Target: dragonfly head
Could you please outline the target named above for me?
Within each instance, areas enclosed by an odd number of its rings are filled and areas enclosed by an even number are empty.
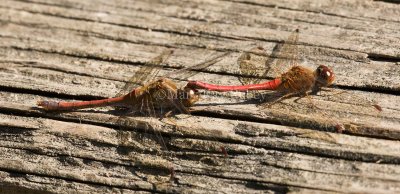
[[[186,87],[183,89],[179,89],[178,92],[178,97],[181,101],[182,103],[185,107],[189,107],[193,105],[197,102],[200,98],[199,92],[195,89],[189,88],[190,87]]]
[[[318,87],[324,87],[328,86],[332,84],[335,78],[335,76],[332,70],[328,67],[324,65],[320,65],[315,71],[314,74],[316,78],[316,83]]]

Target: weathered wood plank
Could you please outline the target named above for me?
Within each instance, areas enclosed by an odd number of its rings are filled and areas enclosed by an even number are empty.
[[[36,119],[3,115],[1,125],[7,127],[3,128],[1,146],[3,157],[10,159],[0,162],[1,168],[26,173],[33,173],[77,180],[97,184],[118,186],[122,188],[165,191],[170,191],[176,186],[159,183],[168,180],[168,172],[163,179],[159,172],[162,168],[167,169],[172,163],[158,159],[154,155],[154,160],[142,157],[135,152],[139,151],[136,145],[142,143],[134,131],[124,131],[125,138],[121,139],[121,132],[110,128],[80,124],[68,123],[46,119]],[[204,152],[208,152],[213,143],[201,139],[192,140],[185,138],[177,137],[171,140],[173,144],[178,152],[169,156],[177,174],[183,185],[190,185],[193,190],[199,181],[194,177],[184,179],[186,173],[201,175],[223,177],[227,180],[239,178],[243,180],[280,184],[284,184],[294,187],[335,191],[360,192],[370,186],[377,192],[389,188],[393,191],[400,189],[398,168],[394,165],[353,162],[335,159],[318,159],[318,157],[260,149],[259,144],[255,143],[255,147],[239,145],[221,144],[236,154],[228,158],[201,154]],[[322,187],[314,187],[316,180],[327,180]],[[260,161],[258,155],[271,155]],[[208,129],[202,126],[204,135],[207,130],[224,130],[222,129]],[[386,140],[378,140],[380,145],[391,142]],[[343,187],[344,182],[348,183],[357,182]],[[358,170],[348,170],[356,165]],[[369,147],[375,143],[368,140]],[[345,135],[339,135],[341,139],[346,139]],[[297,157],[303,158],[300,160],[293,160]],[[250,173],[244,176],[243,171]],[[274,126],[278,130],[282,127]],[[80,170],[75,169],[77,164]],[[156,187],[150,185],[156,183]],[[370,150],[366,148],[364,152]],[[306,163],[296,163],[301,161]]]
[[[98,7],[89,7],[87,13],[83,5],[78,4],[81,1],[72,1],[67,8],[60,6],[56,6],[37,4],[41,6],[31,6],[32,3],[23,4],[21,3],[15,6],[21,5],[18,9],[22,9],[36,13],[41,13],[75,19],[79,18],[84,20],[97,21],[138,28],[159,30],[177,33],[192,34],[209,34],[229,38],[241,38],[259,40],[264,40],[283,41],[288,35],[288,33],[272,29],[235,25],[233,29],[232,25],[221,23],[205,23],[201,21],[191,20],[186,20],[170,17],[164,17],[158,14],[140,11],[133,11],[113,6],[113,10],[110,10],[110,14],[115,14],[114,17],[100,17],[97,12],[106,9],[110,5],[98,5]],[[368,32],[358,33],[354,32],[350,34],[357,34],[357,36],[343,34],[331,35],[334,31],[328,29],[330,28],[324,25],[323,31],[316,34],[324,34],[324,36],[318,35],[312,35],[306,34],[301,37],[300,43],[305,43],[317,46],[340,49],[360,51],[368,53],[375,53],[379,55],[386,56],[399,57],[398,48],[394,43],[399,39],[388,37],[386,41],[376,42],[368,36]],[[13,6],[17,3],[7,3],[5,7]],[[221,7],[227,2],[221,1]],[[371,45],[362,44],[370,41]],[[386,37],[380,37],[379,40],[384,40]],[[328,44],[333,41],[336,44]],[[245,38],[242,34],[246,34]]]
[[[270,7],[278,7],[297,10],[304,10],[312,12],[321,13],[328,15],[340,16],[345,18],[370,19],[375,19],[374,22],[381,20],[386,21],[399,21],[398,16],[397,18],[399,5],[393,4],[388,4],[384,2],[374,1],[363,1],[359,0],[351,1],[344,1],[340,2],[336,1],[331,1],[315,2],[311,0],[303,1],[297,0],[293,2],[287,0],[278,2],[269,0],[265,1],[257,0],[232,0],[239,2],[245,2],[251,4],[256,4],[265,6]]]
[[[368,92],[357,92],[351,91],[338,95],[336,94],[344,91],[336,89],[328,92],[324,92],[319,96],[314,96],[313,100],[317,108],[310,107],[310,102],[306,99],[295,102],[296,99],[289,99],[268,109],[262,111],[254,106],[258,102],[253,102],[249,105],[241,105],[238,99],[227,97],[222,97],[204,96],[201,109],[211,112],[217,113],[222,111],[224,115],[235,115],[249,118],[262,119],[266,121],[271,121],[323,130],[335,131],[335,125],[343,125],[347,133],[361,135],[396,139],[400,139],[399,122],[399,115],[400,108],[399,97],[388,94],[375,94]],[[106,63],[95,63],[100,66],[99,70],[90,71],[93,73],[100,72],[94,76],[85,76],[82,69],[82,75],[79,73],[69,74],[68,72],[73,70],[73,58],[64,57],[67,61],[71,59],[72,63],[63,63],[59,67],[53,66],[49,69],[50,64],[44,64],[35,62],[26,64],[24,61],[17,63],[14,61],[6,61],[1,65],[8,70],[3,72],[2,85],[9,87],[39,90],[67,94],[86,96],[89,95],[97,97],[110,97],[116,94],[118,89],[123,83],[110,80],[118,79],[116,74],[109,74],[102,69],[112,69],[112,67]],[[235,77],[200,73],[191,79],[202,80],[212,82],[216,80],[223,84],[241,84]],[[121,65],[122,72],[131,72],[136,69],[129,70],[129,65]],[[378,103],[385,110],[379,113],[372,105]],[[96,62],[82,63],[89,68]],[[222,106],[212,106],[218,102]],[[50,57],[40,53],[39,56]],[[103,79],[100,77],[108,77],[108,79]],[[244,96],[236,94],[236,97]],[[32,66],[37,66],[37,68],[32,68]],[[235,93],[231,95],[235,97]]]
[[[376,1],[260,1],[256,0],[164,1],[154,0],[132,1],[120,0],[111,2],[106,0],[86,1],[71,0],[63,1],[41,0],[2,0],[0,4],[0,120],[0,192],[80,193],[217,192],[335,193],[340,192],[373,193],[398,193],[400,189],[400,145],[398,141],[400,137],[400,76],[399,18],[399,5]],[[226,58],[188,79],[225,84],[241,84],[237,78],[241,73],[236,61],[242,53],[256,46],[265,47],[265,60],[270,59],[272,53],[296,28],[300,28],[301,57],[310,63],[327,64],[335,70],[337,87],[309,99],[290,98],[263,110],[257,107],[257,102],[240,93],[215,94],[211,93],[203,94],[202,99],[192,110],[192,115],[176,115],[173,120],[141,117],[120,118],[109,108],[92,109],[65,113],[47,113],[35,108],[38,99],[50,100],[95,99],[114,96],[136,70],[167,49],[174,50],[173,56],[160,66],[162,75],[198,63],[214,55],[229,52]],[[276,96],[267,92],[263,97],[267,102]],[[175,170],[175,181],[170,183],[171,167]],[[377,111],[373,104],[379,104],[384,111]],[[221,151],[222,146],[228,153],[226,158]],[[182,87],[186,80],[176,80]],[[277,75],[268,74],[268,80]],[[121,127],[121,121],[129,125]]]
[[[126,128],[147,128],[155,130],[155,134],[183,135],[187,137],[198,137],[202,139],[218,139],[225,140],[229,142],[236,142],[244,145],[262,147],[267,149],[272,148],[312,154],[316,153],[328,156],[353,160],[376,161],[392,163],[398,163],[400,159],[398,154],[400,148],[396,141],[382,140],[324,132],[317,132],[319,131],[264,124],[258,124],[251,122],[236,121],[202,117],[191,116],[187,118],[184,117],[174,121],[179,127],[175,129],[153,121],[154,119],[145,120],[130,118],[126,121],[131,125]],[[1,102],[1,108],[13,112],[25,112],[31,114],[39,114],[46,117],[55,118],[72,119],[78,121],[94,122],[101,125],[119,125],[116,116],[102,113],[81,112],[63,113],[58,114],[50,113],[44,113],[30,108],[21,104],[14,104],[10,99],[7,103]],[[23,99],[23,96],[19,96],[18,99]],[[35,100],[30,96],[31,101]],[[230,146],[226,146],[228,150]],[[217,146],[216,150],[220,149]]]
[[[78,21],[63,19],[69,22],[62,22],[63,27],[49,31],[45,29],[41,28],[35,30],[30,33],[25,33],[32,30],[32,25],[37,25],[51,26],[55,24],[59,25],[58,18],[53,18],[54,21],[46,21],[52,17],[47,16],[43,19],[37,18],[33,15],[27,14],[27,18],[24,22],[29,22],[29,18],[34,21],[36,21],[25,27],[13,24],[9,24],[11,32],[3,35],[12,37],[26,39],[28,35],[30,47],[25,44],[18,46],[24,49],[32,49],[43,50],[48,52],[67,53],[85,57],[86,56],[94,57],[98,59],[137,62],[143,61],[147,54],[142,52],[138,49],[136,44],[127,44],[128,48],[119,46],[121,40],[142,43],[151,43],[146,40],[156,40],[150,44],[178,47],[180,42],[185,42],[187,46],[198,47],[198,42],[207,43],[205,45],[216,44],[218,49],[240,50],[248,50],[255,44],[248,41],[232,41],[228,39],[221,41],[203,38],[201,39],[189,37],[185,40],[178,36],[175,39],[173,35],[164,33],[154,32],[154,36],[149,37],[149,32],[142,30],[134,30],[142,32],[140,34],[136,33],[132,36],[131,28],[115,26],[106,23],[109,34],[103,34],[98,38],[87,38],[87,36],[82,36],[82,31],[90,33],[91,37],[97,37],[105,27],[91,28],[86,27],[93,25],[86,21],[79,21],[83,25],[74,25]],[[334,68],[338,78],[336,83],[340,85],[372,88],[379,89],[386,89],[399,91],[400,85],[398,79],[392,79],[400,73],[399,66],[394,63],[388,63],[373,61],[365,64],[366,56],[359,53],[344,51],[335,51],[331,49],[307,47],[302,48],[304,56],[312,62],[325,63],[330,65]],[[53,42],[57,41],[59,46],[65,44],[70,37],[72,42],[73,40],[82,39],[75,44],[79,44],[72,51],[61,49],[55,46],[48,48],[43,48],[43,41],[47,38],[46,34],[51,33],[58,32],[57,37],[65,36],[65,31],[72,27],[73,32],[68,33],[68,37],[64,37],[63,41],[49,39]],[[231,60],[230,64],[221,65],[221,67],[215,70],[218,72],[239,73],[237,67],[233,68],[228,68],[233,65],[235,60]],[[186,56],[190,56],[190,60],[198,56],[195,60],[199,60],[203,59],[207,56],[199,55],[199,50],[195,51],[196,55],[190,52],[186,52]],[[171,59],[169,64],[174,65],[186,65],[193,64],[193,62]],[[266,51],[271,51],[275,43],[264,44],[262,46],[266,47]],[[34,40],[42,36],[40,43],[35,44]],[[360,77],[368,77],[363,82],[359,82]],[[113,45],[110,49],[110,41],[118,45]],[[108,48],[107,53],[104,53],[104,47]],[[20,36],[15,37],[18,33],[16,32],[22,32]],[[176,55],[180,56],[181,54],[178,50]],[[390,72],[390,74],[384,74],[380,72]],[[379,71],[375,71],[378,66],[380,67]],[[10,15],[15,15],[19,13],[10,13]],[[91,46],[89,50],[88,45],[88,41]],[[108,42],[103,38],[108,37]],[[128,50],[124,55],[123,50]],[[356,71],[361,68],[364,71]],[[94,47],[93,44],[98,46],[99,48]],[[209,54],[208,49],[204,50]],[[46,47],[51,44],[45,44]],[[70,36],[74,34],[78,36]],[[108,30],[115,29],[111,31]]]
[[[58,178],[51,177],[47,177],[24,173],[0,171],[0,176],[2,180],[0,188],[0,193],[29,193],[33,194],[62,193],[122,193],[150,193],[143,191],[134,191],[126,189],[120,189],[115,187],[95,185],[91,185],[87,183],[83,183],[66,180]]]

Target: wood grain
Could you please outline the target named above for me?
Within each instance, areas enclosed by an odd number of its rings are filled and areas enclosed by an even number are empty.
[[[400,95],[399,5],[378,1],[351,0],[347,1],[260,1],[256,0],[164,1],[153,0],[133,1],[110,1],[2,0],[0,4],[0,131],[0,193],[131,193],[135,192],[252,193],[262,192],[327,193],[345,192],[368,193],[396,193],[400,191]],[[336,74],[335,86],[309,98],[290,98],[261,110],[259,103],[272,101],[276,94],[266,91],[255,99],[241,93],[234,92],[219,94],[209,92],[202,95],[202,100],[193,107],[191,115],[178,114],[171,118],[121,117],[111,108],[90,109],[71,112],[44,112],[35,106],[37,100],[80,100],[97,99],[114,96],[138,69],[167,49],[174,50],[173,55],[163,64],[159,65],[161,75],[167,75],[175,70],[191,66],[219,54],[230,53],[216,64],[196,72],[190,79],[222,84],[241,84],[237,77],[243,75],[237,62],[241,54],[256,46],[262,46],[265,51],[265,59],[276,60],[272,53],[297,27],[300,31],[299,47],[302,61],[311,64],[328,64]],[[186,83],[178,77],[170,77],[182,87]],[[259,79],[271,79],[277,75],[269,74]],[[377,110],[373,105],[380,105],[382,111]],[[227,151],[226,157],[221,148]]]

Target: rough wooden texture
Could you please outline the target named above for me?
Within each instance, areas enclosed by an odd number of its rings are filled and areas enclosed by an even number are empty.
[[[202,193],[225,192],[329,193],[342,192],[365,193],[400,193],[400,32],[400,6],[394,3],[360,0],[336,1],[302,0],[294,1],[251,0],[215,1],[156,1],[101,0],[93,1],[69,0],[65,1],[43,0],[1,0],[0,8],[0,193],[108,193],[189,192]],[[192,115],[178,115],[170,119],[139,117],[119,117],[111,108],[103,108],[61,113],[47,113],[35,107],[36,100],[85,100],[114,96],[136,70],[167,49],[173,49],[174,53],[162,67],[161,74],[192,65],[217,54],[232,52],[224,59],[194,75],[189,79],[226,84],[240,84],[237,76],[241,74],[237,61],[242,52],[257,46],[265,47],[267,56],[296,28],[300,28],[301,57],[311,63],[328,64],[336,73],[335,87],[310,98],[291,98],[261,110],[256,101],[246,99],[243,94],[233,92],[219,95],[208,93],[193,109]],[[263,97],[270,98],[274,95],[267,92]],[[373,104],[377,104],[384,110],[378,111]],[[227,151],[227,157],[221,151],[221,147]],[[174,169],[174,181],[169,180]]]

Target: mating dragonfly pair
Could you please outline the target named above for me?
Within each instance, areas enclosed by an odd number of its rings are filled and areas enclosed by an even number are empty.
[[[208,90],[221,92],[232,91],[269,90],[274,90],[284,94],[279,100],[295,95],[305,96],[311,93],[316,93],[321,87],[325,87],[331,85],[335,78],[333,71],[325,65],[321,65],[315,70],[299,65],[297,43],[299,36],[298,29],[291,34],[282,47],[274,57],[277,58],[276,66],[287,71],[275,71],[280,73],[274,80],[261,83],[257,83],[234,86],[227,86],[210,84],[199,81],[188,81],[187,85],[181,89],[170,79],[164,78],[154,79],[159,72],[157,65],[164,63],[174,51],[168,50],[163,53],[138,70],[128,83],[124,87],[122,91],[132,91],[127,94],[123,95],[118,94],[117,97],[99,100],[66,102],[46,101],[39,101],[37,104],[46,110],[72,110],[105,106],[121,106],[126,107],[136,112],[144,112],[146,116],[155,116],[155,109],[175,109],[181,112],[188,112],[188,107],[193,106],[199,99],[199,90]],[[230,53],[225,53],[198,64],[174,72],[164,77],[173,77],[182,80],[186,80],[193,75],[193,71],[204,69],[216,63]],[[252,55],[265,55],[264,48],[257,47],[241,55],[238,60],[242,73],[249,74],[253,74],[256,69]],[[267,66],[264,75],[270,70]],[[142,85],[134,89],[135,84]],[[249,81],[244,78],[245,82]]]

